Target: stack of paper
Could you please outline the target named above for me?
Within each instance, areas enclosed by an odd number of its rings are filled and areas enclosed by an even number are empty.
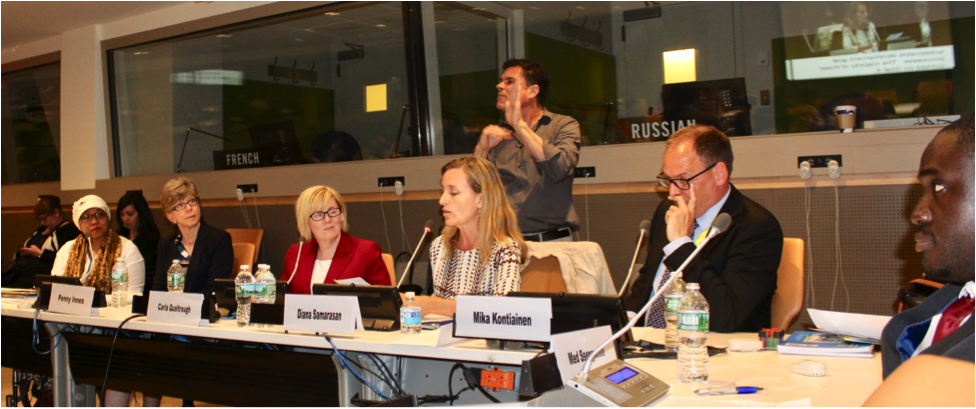
[[[873,351],[873,344],[849,342],[835,334],[806,331],[799,331],[794,333],[786,340],[778,345],[778,350],[780,354],[800,355],[846,357],[871,358]]]

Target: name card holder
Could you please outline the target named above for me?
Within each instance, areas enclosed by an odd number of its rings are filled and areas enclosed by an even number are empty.
[[[534,342],[549,342],[551,334],[552,305],[550,299],[511,297],[471,296],[458,296],[454,329],[454,336],[464,338],[493,339]]]
[[[250,322],[254,324],[283,325],[285,311],[284,304],[259,304],[251,303],[251,309]]]
[[[597,353],[592,365],[598,367],[617,359],[616,348],[611,343],[600,352],[594,351],[599,345],[612,336],[610,325],[553,335],[550,349],[555,357],[564,383],[568,381],[581,371],[586,360],[591,353]]]
[[[214,309],[212,301],[205,300],[203,294],[189,293],[174,293],[158,291],[151,291],[149,297],[133,297],[132,313],[145,313],[148,323],[160,323],[191,326],[208,326]]]
[[[285,297],[283,326],[286,333],[290,331],[297,331],[332,334],[354,334],[357,329],[362,330],[363,326],[359,305],[358,298],[354,296],[336,296],[302,295],[289,294]]]
[[[57,283],[53,283],[51,287],[50,302],[49,300],[48,311],[77,316],[99,316],[98,309],[92,308],[96,290],[92,287],[86,287]]]

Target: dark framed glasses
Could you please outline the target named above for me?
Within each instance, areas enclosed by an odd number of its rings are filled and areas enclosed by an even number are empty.
[[[320,221],[324,219],[327,214],[331,218],[335,218],[341,215],[342,211],[338,208],[332,208],[326,211],[320,211],[312,213],[309,218],[314,221]]]
[[[665,175],[663,172],[657,176],[658,183],[663,187],[670,189],[672,185],[676,186],[679,190],[689,190],[691,186],[690,182],[701,175],[715,167],[720,162],[716,162],[706,168],[702,171],[686,179],[673,179]]]

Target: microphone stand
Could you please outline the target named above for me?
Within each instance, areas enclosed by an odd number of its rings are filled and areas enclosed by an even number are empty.
[[[191,127],[187,127],[182,148],[181,153],[180,159],[178,163],[176,173],[182,173],[183,171],[181,167],[184,158],[185,150],[187,144],[190,131],[194,131],[222,140],[226,138],[204,131]]]
[[[636,324],[648,311],[653,304],[665,291],[657,291],[654,295],[635,316],[627,325],[622,328],[605,341],[593,351],[602,351],[605,347],[619,338],[625,333],[633,328]],[[682,276],[683,271],[686,267],[714,236],[716,236],[723,231],[709,227],[710,230],[708,235],[685,260],[666,282],[660,286],[661,289],[668,288],[672,285],[677,278]],[[593,361],[597,354],[592,352],[587,359],[581,371],[575,378],[581,383],[586,381]]]
[[[397,284],[398,289],[402,285],[404,280],[408,276],[407,272],[411,267],[414,260],[424,242],[427,235],[432,230],[429,228],[425,228],[423,234],[410,259],[404,269],[403,274]],[[412,285],[413,279],[412,269],[409,274],[411,279],[410,281]]]
[[[646,234],[647,234],[646,229],[642,228],[640,234],[639,240],[628,271],[628,274],[620,290],[617,294],[618,298],[623,297],[623,295],[626,291],[628,287],[630,280],[632,276],[633,270],[640,252],[642,243]]]

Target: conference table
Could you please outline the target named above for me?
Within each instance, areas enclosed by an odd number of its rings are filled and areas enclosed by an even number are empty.
[[[281,326],[239,328],[233,320],[224,320],[205,326],[183,326],[147,322],[144,316],[127,321],[113,348],[112,337],[119,325],[133,314],[126,308],[100,308],[98,317],[73,316],[31,309],[29,299],[4,298],[1,303],[4,328],[4,365],[27,371],[50,362],[55,384],[55,401],[58,406],[94,406],[94,384],[101,387],[112,350],[107,386],[119,390],[131,390],[227,405],[254,406],[349,406],[352,399],[383,400],[379,395],[344,368],[328,340],[321,334],[285,332]],[[782,355],[774,351],[756,352],[732,352],[712,357],[709,384],[684,384],[676,381],[676,361],[641,358],[627,361],[672,386],[668,394],[650,405],[683,405],[780,404],[820,406],[859,406],[881,382],[881,361],[879,352],[872,358],[837,358]],[[386,396],[393,396],[392,388],[383,381],[384,368],[398,379],[403,390],[419,397],[448,394],[450,381],[454,393],[467,386],[460,370],[449,380],[454,364],[483,369],[497,368],[515,372],[515,387],[519,387],[521,362],[539,355],[539,349],[507,349],[484,340],[464,340],[445,346],[436,346],[449,336],[440,329],[407,336],[396,332],[360,331],[353,335],[337,335],[330,338],[356,370]],[[758,394],[699,397],[693,391],[703,387],[727,387],[732,385],[764,387]],[[792,373],[792,363],[810,358],[827,365],[826,377],[809,377]],[[545,406],[547,394],[536,400],[519,401],[517,391],[503,389],[497,392],[487,392],[507,406]],[[50,357],[37,354],[30,345],[35,316],[46,331],[44,347],[52,350]],[[491,405],[482,394],[470,390],[460,395],[454,405]],[[723,347],[736,338],[755,339],[755,334],[711,334],[708,344]],[[634,338],[663,344],[663,330],[636,328]]]

